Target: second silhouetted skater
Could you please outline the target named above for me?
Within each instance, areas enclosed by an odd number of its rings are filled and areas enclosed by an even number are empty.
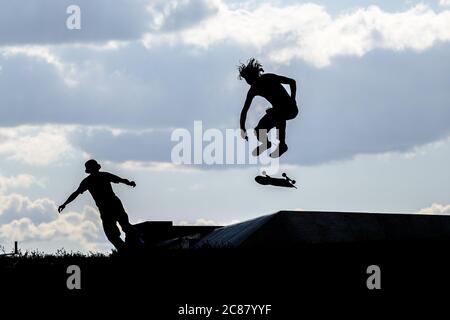
[[[125,243],[120,237],[121,234],[117,224],[118,223],[127,236],[131,235],[135,235],[136,231],[129,221],[129,219],[120,199],[115,194],[110,183],[122,183],[134,187],[136,186],[135,182],[124,179],[110,173],[100,171],[101,166],[96,160],[90,159],[85,164],[85,172],[89,174],[80,184],[77,190],[71,194],[67,200],[58,208],[58,212],[62,212],[65,206],[77,198],[77,196],[89,190],[99,210],[105,234],[110,242],[111,242],[119,252],[125,250]]]

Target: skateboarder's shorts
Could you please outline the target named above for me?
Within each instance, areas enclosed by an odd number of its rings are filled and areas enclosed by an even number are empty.
[[[120,199],[116,197],[110,199],[106,202],[102,204],[97,204],[100,214],[102,220],[114,220],[116,221],[124,217],[127,217],[127,214]]]
[[[266,111],[266,115],[270,117],[274,117],[276,119],[281,121],[285,120],[289,120],[293,119],[298,115],[299,111],[298,107],[297,105],[292,103],[288,106],[284,106],[279,108],[268,108]]]

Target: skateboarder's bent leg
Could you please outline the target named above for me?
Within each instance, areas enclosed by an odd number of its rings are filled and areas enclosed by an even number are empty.
[[[269,155],[273,158],[275,158],[280,156],[288,150],[288,147],[286,143],[286,124],[287,120],[294,119],[298,114],[298,107],[293,104],[284,110],[285,111],[277,115],[277,121],[276,125],[277,131],[277,135],[279,142],[278,148]]]
[[[271,147],[271,143],[268,139],[268,135],[267,134],[270,130],[276,126],[276,119],[271,112],[267,111],[267,112],[260,120],[258,124],[255,128],[255,133],[258,140],[262,143],[252,151],[253,156],[258,156],[264,151]]]
[[[286,136],[286,120],[282,119],[280,120],[279,120],[276,126],[277,132],[277,137],[280,143],[280,145],[286,145],[286,140],[285,142]]]
[[[119,216],[117,221],[119,224],[122,230],[126,235],[127,237],[131,236],[132,238],[135,237],[140,237],[140,235],[138,231],[134,226],[130,224],[128,216],[126,212],[124,210]]]
[[[125,243],[128,248],[130,243],[138,243],[143,244],[144,242],[143,236],[137,228],[131,224],[130,224],[128,215],[125,210],[121,201],[119,200],[116,204],[115,213],[116,211],[116,219],[122,230],[126,234]]]
[[[286,138],[286,120],[282,119],[279,119],[276,126],[277,132],[277,137],[279,141],[279,145],[277,147],[270,155],[270,157],[275,158],[279,157],[280,156],[288,150],[288,147],[285,140]]]
[[[117,221],[114,219],[109,218],[103,219],[102,217],[102,223],[105,234],[107,238],[114,246],[118,251],[122,251],[125,247],[125,243],[120,237],[120,231],[117,225]]]
[[[134,226],[130,224],[128,215],[125,210],[121,201],[119,200],[116,204],[116,208],[115,206],[114,210],[116,213],[116,219],[120,226],[122,230],[126,235],[136,233]]]
[[[130,223],[129,224],[129,219],[127,214],[120,199],[116,199],[116,201],[114,204],[114,208],[111,208],[113,211],[117,221],[121,227],[123,231],[123,232],[127,233],[131,228],[132,227]]]

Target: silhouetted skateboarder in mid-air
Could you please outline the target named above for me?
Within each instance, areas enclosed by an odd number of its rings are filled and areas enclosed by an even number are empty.
[[[265,114],[260,120],[255,129],[256,136],[261,144],[251,153],[255,156],[259,156],[263,152],[271,147],[271,143],[268,139],[267,133],[274,127],[278,129],[278,138],[280,142],[276,150],[269,155],[272,157],[279,157],[289,149],[285,141],[286,135],[286,121],[295,118],[298,113],[298,109],[296,101],[296,83],[294,79],[289,78],[270,73],[262,74],[264,71],[261,64],[253,58],[246,64],[242,64],[238,67],[240,79],[244,78],[250,86],[240,117],[241,136],[248,141],[245,125],[247,113],[255,96],[260,96],[266,99],[272,106],[272,108],[267,109]],[[282,84],[288,84],[290,87],[291,95],[286,91]]]
[[[77,190],[71,194],[64,204],[58,207],[59,214],[64,210],[65,206],[77,198],[77,196],[88,190],[94,199],[99,210],[105,234],[110,242],[113,244],[118,251],[122,251],[125,247],[125,243],[120,237],[120,231],[117,225],[118,222],[127,236],[131,234],[135,235],[136,233],[133,226],[129,222],[128,216],[123,206],[121,201],[115,194],[110,183],[123,183],[130,186],[135,187],[137,183],[119,177],[110,173],[99,171],[101,167],[96,160],[88,160],[85,164],[85,172],[89,174],[80,184]]]

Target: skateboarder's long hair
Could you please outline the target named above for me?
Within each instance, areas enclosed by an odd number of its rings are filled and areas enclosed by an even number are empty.
[[[262,72],[264,72],[264,70],[261,64],[254,58],[250,58],[247,64],[247,65],[241,63],[238,67],[239,75],[239,79],[246,78],[255,78],[259,77]]]

